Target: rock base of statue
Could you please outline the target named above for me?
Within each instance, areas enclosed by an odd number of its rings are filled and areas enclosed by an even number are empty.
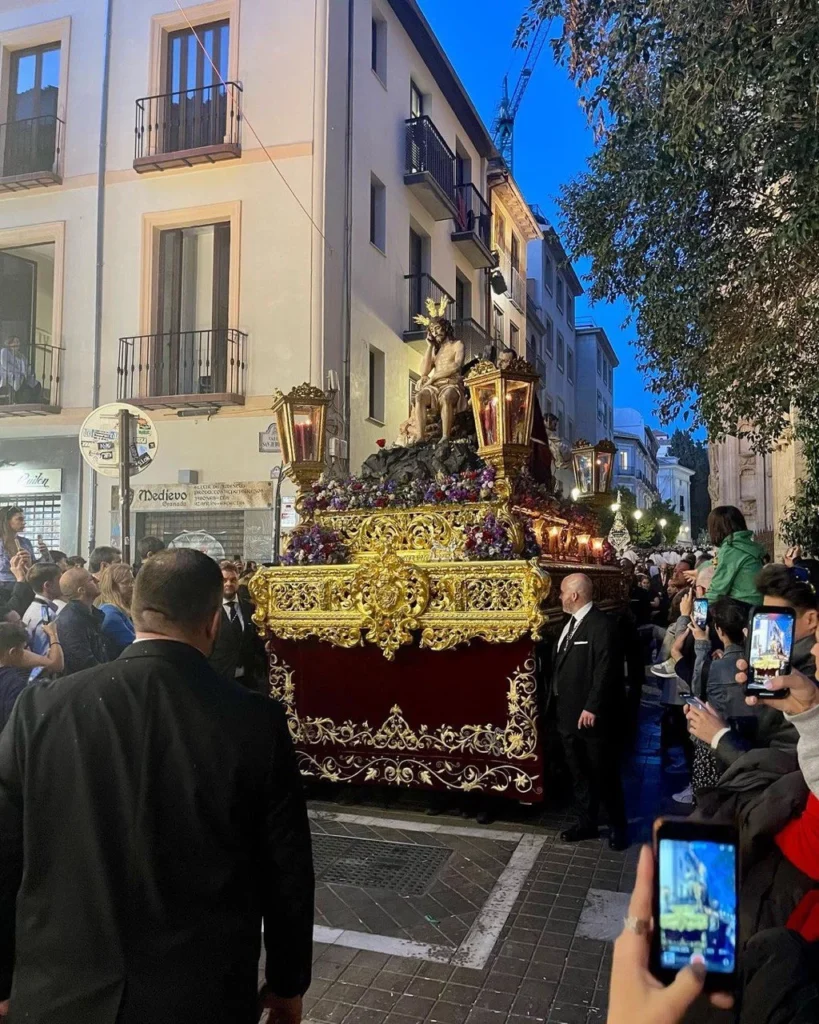
[[[361,479],[371,481],[390,481],[400,485],[415,481],[433,481],[440,475],[448,476],[472,470],[480,470],[486,463],[478,456],[476,443],[468,439],[454,441],[446,440],[420,442],[406,447],[395,447],[380,450],[369,457],[362,465]]]

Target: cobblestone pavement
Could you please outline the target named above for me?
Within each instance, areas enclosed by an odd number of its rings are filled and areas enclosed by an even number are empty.
[[[529,814],[512,804],[491,826],[481,827],[453,815],[428,817],[414,795],[393,797],[390,807],[378,806],[378,792],[359,793],[356,805],[311,801],[311,821],[317,848],[318,881],[313,984],[306,999],[306,1019],[314,1024],[540,1024],[584,1024],[605,1020],[613,937],[619,932],[634,878],[640,840],[647,840],[656,813],[673,811],[669,793],[685,784],[679,777],[660,777],[657,693],[649,686],[641,708],[641,725],[635,748],[623,769],[634,845],[624,853],[611,852],[604,838],[571,845],[562,844],[557,833],[572,819],[567,810],[555,807]]]

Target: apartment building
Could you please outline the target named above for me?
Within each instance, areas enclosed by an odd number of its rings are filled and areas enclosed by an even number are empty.
[[[654,433],[637,410],[630,408],[617,408],[614,413],[614,442],[617,447],[615,462],[614,485],[631,490],[636,496],[638,508],[649,508],[660,496],[658,485],[658,442]]]
[[[535,357],[534,364],[541,375],[540,401],[544,415],[554,414],[557,418],[560,437],[570,444],[582,434],[578,432],[578,389],[580,381],[576,333],[576,300],[584,292],[557,233],[539,209],[534,207],[535,220],[541,228],[543,237],[529,245],[529,290],[533,310],[527,342]]]
[[[694,471],[680,464],[679,458],[670,454],[670,437],[666,432],[655,431],[654,436],[658,443],[657,459],[658,467],[657,484],[661,499],[670,503],[681,518],[679,541],[692,541],[691,508],[691,481],[695,474]]]
[[[179,6],[172,0],[56,0],[0,10],[0,342],[19,369],[0,376],[0,464],[13,464],[14,473],[0,475],[0,499],[19,502],[49,543],[72,551],[119,537],[115,479],[89,473],[78,457],[77,430],[92,407],[123,399],[151,413],[160,442],[154,463],[133,482],[135,535],[158,534],[168,541],[203,534],[212,551],[264,559],[272,553],[271,470],[278,464],[271,394],[305,381],[333,387],[331,456],[359,464],[382,436],[392,441],[408,411],[424,345],[414,318],[428,298],[447,298],[470,357],[479,354],[496,329],[495,296],[504,313],[503,340],[522,350],[514,335],[525,325],[525,245],[538,231],[510,175],[497,162],[490,137],[414,0],[363,0],[314,5],[260,0],[212,0]],[[509,273],[498,267],[492,223],[495,208],[506,214],[502,239],[509,254]]]
[[[615,399],[614,372],[619,365],[619,361],[604,329],[593,324],[591,320],[582,319],[577,322],[575,334],[577,377],[576,400],[577,417],[576,422],[576,436],[595,443],[605,439],[616,442],[614,405]]]

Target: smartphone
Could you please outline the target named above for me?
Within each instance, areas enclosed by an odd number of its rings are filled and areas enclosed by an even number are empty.
[[[749,622],[746,658],[749,666],[745,695],[764,699],[784,699],[790,694],[788,689],[773,691],[766,686],[767,681],[777,676],[788,675],[790,671],[795,629],[795,611],[789,608],[758,607],[753,610]]]
[[[680,695],[684,702],[701,710],[708,711],[704,703],[704,702],[691,693],[684,693]]]
[[[692,822],[687,819],[664,818],[654,822],[655,865],[654,908],[654,929],[652,934],[651,971],[662,983],[669,984],[681,968],[696,962],[704,964],[707,971],[705,987],[707,991],[730,991],[735,987],[737,978],[738,884],[738,835],[734,826]]]
[[[707,624],[708,607],[709,603],[707,598],[695,598],[693,602],[692,620],[697,627],[701,629],[705,629]]]

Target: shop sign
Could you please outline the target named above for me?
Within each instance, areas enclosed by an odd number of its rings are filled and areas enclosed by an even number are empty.
[[[0,468],[0,494],[10,495],[29,494],[60,493],[62,488],[62,469],[25,469],[14,467]]]
[[[270,481],[250,481],[246,482],[219,482],[195,484],[156,484],[135,485],[132,489],[131,510],[135,512],[150,511],[199,510],[234,510],[267,509],[272,507],[272,489]]]

